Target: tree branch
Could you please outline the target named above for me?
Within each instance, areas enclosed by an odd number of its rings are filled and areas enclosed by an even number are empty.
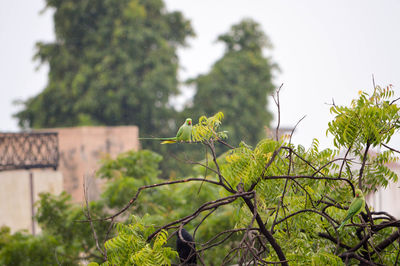
[[[199,207],[196,211],[189,215],[182,218],[169,223],[161,227],[154,232],[148,236],[147,241],[149,241],[162,230],[168,229],[171,226],[182,222],[185,224],[189,222],[195,218],[202,212],[208,210],[209,210],[231,203],[240,197],[245,198],[247,198],[253,194],[253,192],[245,192],[243,193],[237,193],[233,195],[212,201],[205,203]]]
[[[194,181],[205,182],[211,183],[215,185],[220,185],[220,183],[212,180],[208,180],[203,178],[186,178],[188,179],[176,180],[150,185],[140,187],[135,195],[129,202],[126,206],[116,213],[114,215],[107,217],[99,219],[94,219],[91,221],[100,221],[111,220],[120,215],[132,206],[133,204],[137,199],[141,191],[147,189],[152,188],[169,185],[183,183]],[[80,222],[90,222],[87,220],[83,221],[77,221]]]
[[[280,263],[284,266],[288,266],[287,260],[281,248],[271,233],[266,229],[264,224],[261,218],[257,212],[256,216],[256,220],[262,234],[264,235],[275,251],[279,259],[282,263]],[[243,199],[249,208],[252,213],[254,212],[254,207],[250,199],[243,197]]]
[[[360,169],[359,176],[358,188],[361,190],[362,190],[362,178],[364,170],[365,165],[366,163],[368,152],[370,145],[369,141],[367,141],[367,142],[364,154],[363,156],[362,165]]]
[[[83,183],[84,192],[84,196],[86,208],[86,212],[84,212],[85,215],[90,223],[91,228],[93,236],[95,240],[96,247],[100,252],[102,255],[104,260],[106,261],[107,259],[107,255],[106,250],[104,250],[100,247],[98,238],[93,223],[90,212],[88,196],[88,188],[86,182],[86,178],[84,178]]]

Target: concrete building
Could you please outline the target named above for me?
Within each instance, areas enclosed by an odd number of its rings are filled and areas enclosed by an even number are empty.
[[[59,128],[39,130],[29,133],[0,133],[0,226],[5,225],[10,227],[13,233],[18,230],[25,229],[32,233],[36,233],[40,230],[32,219],[35,212],[34,202],[38,200],[40,192],[47,192],[57,195],[64,190],[71,194],[74,202],[84,202],[83,185],[85,178],[89,189],[89,198],[93,200],[99,196],[101,189],[101,180],[95,178],[95,172],[99,168],[101,159],[107,155],[114,157],[118,154],[130,150],[138,150],[139,146],[138,135],[138,128],[134,126],[121,126],[119,127],[87,127]]]
[[[63,191],[63,178],[61,172],[50,169],[33,169],[31,170],[24,170],[6,171],[0,172],[0,226],[6,225],[11,228],[11,232],[25,229],[34,234],[39,232],[40,230],[31,218],[35,214],[35,209],[33,205],[39,198],[39,194],[43,192],[48,192],[57,195]]]
[[[130,150],[139,150],[138,129],[136,126],[101,127],[86,127],[63,128],[47,129],[45,131],[53,132],[57,132],[59,137],[59,151],[60,155],[59,164],[59,170],[63,176],[63,189],[70,194],[75,202],[83,202],[84,198],[83,189],[83,184],[85,177],[89,188],[89,199],[96,199],[100,193],[101,185],[101,180],[94,178],[96,170],[99,168],[101,159],[108,155],[114,157],[120,153]]]

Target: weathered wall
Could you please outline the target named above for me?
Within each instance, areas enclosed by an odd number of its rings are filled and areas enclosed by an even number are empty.
[[[83,189],[83,182],[86,177],[88,186],[89,198],[93,200],[98,198],[100,191],[102,181],[94,177],[96,171],[100,165],[100,159],[108,154],[114,157],[120,153],[133,149],[137,151],[139,147],[138,132],[138,128],[134,126],[102,127],[88,127],[63,128],[47,129],[43,131],[49,131],[58,132],[59,136],[59,149],[60,153],[59,170],[62,172],[64,180],[64,190],[71,194],[74,202],[83,202],[84,198]]]
[[[108,154],[114,157],[120,153],[133,149],[137,151],[139,147],[138,132],[137,126],[122,126],[118,127],[85,127],[63,128],[37,130],[40,132],[58,132],[60,158],[58,170],[48,169],[42,169],[31,170],[33,174],[33,181],[34,201],[39,199],[38,194],[41,192],[49,192],[56,195],[60,193],[64,190],[71,194],[74,202],[81,202],[84,200],[83,187],[84,177],[87,181],[89,194],[89,198],[93,200],[99,197],[101,186],[101,180],[94,178],[95,172],[100,167],[100,159]],[[0,172],[0,225],[6,225],[12,228],[12,232],[22,229],[26,229],[32,233],[31,199],[29,170],[16,170]],[[40,230],[36,225],[35,229],[37,233]]]
[[[30,171],[26,170],[15,170],[13,171],[8,171],[0,172],[0,226],[5,225],[10,227],[12,232],[23,229],[25,229],[32,233],[32,221],[31,216],[32,210],[30,178],[29,176]],[[44,192],[49,192],[56,195],[62,192],[63,188],[63,180],[61,172],[50,169],[36,169],[31,171],[32,173],[34,201],[39,200],[39,193]],[[40,231],[37,226],[35,225],[36,232]]]
[[[400,179],[397,183],[392,182],[385,188],[379,188],[377,192],[367,195],[366,199],[368,203],[372,206],[375,211],[385,211],[399,219],[400,217]],[[400,163],[392,163],[388,165],[392,171],[396,172],[400,178]]]

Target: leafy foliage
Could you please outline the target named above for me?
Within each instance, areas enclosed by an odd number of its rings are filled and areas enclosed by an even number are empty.
[[[168,247],[164,247],[167,241],[168,235],[167,231],[161,231],[155,238],[152,244],[147,243],[146,239],[151,232],[154,231],[154,227],[145,226],[139,218],[133,216],[132,221],[128,226],[120,223],[116,225],[118,235],[106,242],[105,245],[107,251],[108,259],[103,265],[171,265],[170,258],[177,257],[177,252]]]
[[[93,219],[105,217],[106,224],[92,222],[99,237],[100,247],[107,251],[103,265],[169,265],[178,259],[168,235],[173,235],[179,226],[183,226],[194,235],[198,255],[206,265],[279,263],[283,265],[338,265],[371,264],[394,265],[400,256],[398,245],[400,221],[386,212],[376,212],[366,204],[365,210],[339,231],[338,227],[345,216],[347,208],[354,197],[354,188],[360,185],[364,191],[371,191],[391,180],[396,180],[397,176],[387,168],[387,163],[397,160],[387,134],[395,134],[399,128],[397,99],[390,101],[393,96],[393,91],[376,88],[373,99],[374,104],[362,105],[369,101],[363,92],[351,107],[334,107],[339,113],[329,125],[328,131],[334,135],[335,149],[320,150],[318,140],[314,140],[309,148],[292,144],[290,140],[263,139],[253,146],[241,142],[237,148],[219,140],[228,133],[219,130],[223,114],[219,113],[211,117],[201,117],[194,127],[193,137],[197,143],[184,145],[204,145],[207,149],[207,157],[202,162],[194,162],[193,175],[187,178],[173,178],[163,180],[158,178],[158,167],[161,157],[149,151],[123,153],[115,159],[107,158],[98,174],[109,181],[101,200],[90,204]],[[87,236],[91,233],[88,223],[74,225],[71,221],[81,219],[65,195],[58,199],[48,195],[43,197],[38,213],[38,220],[45,230],[40,242],[35,242],[41,255],[40,245],[47,247],[49,243],[56,245],[57,258],[65,262],[79,251],[96,260],[93,238]],[[32,240],[16,234],[11,236],[4,228],[0,235],[0,251],[3,261],[7,261],[21,249],[27,257],[36,255],[26,252]],[[384,114],[363,117],[360,113],[374,113],[377,105],[394,113],[389,117]],[[220,156],[215,154],[216,144],[228,146],[229,150]],[[373,133],[375,129],[366,128],[372,123],[380,128],[391,124],[377,135]],[[386,148],[380,154],[374,154],[368,149],[372,146]],[[120,219],[111,232],[106,231],[110,220]],[[43,258],[53,261],[50,253],[45,253]],[[350,130],[356,130],[357,137],[348,135]],[[355,129],[347,125],[357,125],[363,128]],[[388,117],[394,121],[385,118],[386,124],[381,121],[382,117]],[[346,148],[344,157],[339,149]],[[108,212],[119,214],[110,217]],[[357,114],[356,108],[364,109]],[[82,241],[81,235],[89,238]]]
[[[222,112],[218,112],[213,116],[208,118],[205,116],[200,116],[198,124],[194,125],[192,132],[192,137],[193,141],[201,142],[202,141],[207,141],[211,139],[216,139],[214,140],[227,138],[227,132],[225,131],[219,132],[217,131],[219,127],[221,124],[222,119],[224,118],[224,114]]]
[[[80,259],[80,253],[85,252],[89,258],[97,258],[101,255],[95,247],[95,241],[92,235],[92,231],[90,227],[87,223],[82,223],[77,221],[87,220],[81,206],[71,202],[71,196],[64,192],[58,196],[52,195],[48,193],[41,194],[41,199],[36,204],[39,206],[37,211],[36,218],[43,232],[54,237],[58,241],[57,248],[57,256],[60,263],[65,259],[71,259],[77,263]],[[105,210],[103,202],[90,202],[90,206],[91,215],[93,219],[104,216]],[[101,241],[105,238],[109,222],[102,224],[94,224],[94,228],[98,233]]]
[[[39,224],[42,232],[37,237],[25,232],[18,232],[12,235],[9,234],[9,230],[3,229],[0,235],[0,264],[3,265],[77,265],[83,258],[99,261],[100,253],[96,250],[91,228],[85,223],[80,223],[76,221],[87,219],[82,211],[81,206],[72,203],[70,195],[65,192],[58,196],[51,195],[47,193],[41,195],[40,201],[35,204],[39,206],[35,217]],[[98,202],[92,202],[90,206],[93,217],[104,216],[104,206]],[[108,223],[103,224],[95,224],[95,229],[100,236],[100,241],[105,237]],[[85,257],[80,256],[85,253]]]
[[[334,145],[338,148],[342,147],[348,150],[348,153],[353,154],[366,163],[364,179],[365,179],[366,191],[376,190],[380,186],[386,187],[389,181],[397,182],[397,175],[386,166],[397,160],[392,150],[387,150],[373,156],[368,156],[368,151],[370,147],[382,147],[389,142],[394,133],[400,128],[400,108],[390,100],[393,96],[394,92],[391,86],[384,88],[377,86],[371,96],[368,94],[360,91],[360,98],[352,101],[350,107],[340,106],[333,106],[330,111],[336,115],[334,120],[329,123],[327,132],[331,133],[334,137]],[[364,148],[366,150],[365,154],[362,153]]]
[[[18,232],[12,235],[10,233],[10,229],[6,227],[0,227],[0,265],[31,265],[35,266],[56,264],[57,248],[60,244],[52,235],[42,235],[35,237],[25,232]],[[71,260],[67,260],[66,263],[71,263]]]
[[[388,180],[396,180],[397,176],[387,168],[387,163],[397,160],[392,150],[387,150],[373,156],[368,156],[368,142],[372,146],[377,146],[388,142],[390,138],[384,133],[393,134],[398,128],[398,108],[394,101],[387,101],[381,106],[389,108],[391,120],[385,119],[386,123],[380,123],[388,129],[379,132],[384,135],[377,138],[368,125],[372,123],[378,126],[383,115],[359,117],[352,107],[340,107],[341,112],[329,126],[329,132],[334,132],[335,136],[336,149],[328,149],[320,150],[318,140],[314,140],[310,148],[294,145],[284,139],[277,141],[270,139],[261,140],[254,148],[243,142],[236,148],[232,148],[216,159],[214,144],[218,141],[215,128],[220,127],[222,114],[211,118],[202,117],[194,128],[194,138],[208,147],[212,158],[199,164],[208,169],[204,178],[218,183],[220,197],[228,198],[247,191],[253,193],[252,201],[240,196],[230,204],[234,207],[231,218],[234,222],[233,230],[239,230],[237,236],[242,241],[232,242],[235,248],[227,252],[221,263],[252,261],[274,262],[283,261],[281,254],[292,265],[342,265],[346,262],[351,264],[368,261],[391,265],[398,257],[395,241],[399,223],[388,215],[389,222],[382,221],[381,213],[375,212],[367,207],[365,212],[353,219],[354,224],[347,225],[341,232],[336,229],[345,215],[346,208],[352,200],[354,187],[361,182],[365,192],[386,185]],[[372,113],[382,97],[393,97],[393,91],[381,91],[377,88],[373,98],[375,104],[362,107],[362,113]],[[350,128],[342,125],[342,120],[351,125],[359,123],[357,127],[358,137],[352,136],[352,143],[348,136]],[[201,219],[195,217],[187,219],[199,226],[203,223],[203,219],[211,219],[213,213],[205,212]],[[213,246],[212,238],[205,244],[202,256],[208,258],[208,245]],[[360,93],[360,99],[352,102],[362,105],[366,100],[365,93]],[[345,158],[339,157],[341,144],[347,149]],[[241,228],[247,228],[259,237],[251,238]],[[359,162],[346,158],[350,152],[358,157]],[[245,251],[249,248],[260,254],[256,257]],[[369,244],[362,245],[365,238]],[[210,199],[207,204],[217,201]],[[256,229],[250,229],[256,223]],[[385,252],[379,252],[384,246]],[[197,238],[197,243],[203,243]]]
[[[366,145],[379,146],[388,143],[395,131],[400,125],[400,118],[399,107],[395,104],[391,103],[389,99],[393,97],[394,93],[390,86],[383,88],[377,86],[370,97],[368,93],[360,91],[360,98],[352,101],[350,107],[340,106],[331,106],[331,113],[336,115],[335,119],[328,124],[328,132],[335,136],[334,142],[335,148],[343,147],[348,148],[353,146],[358,149]]]
[[[140,195],[136,203],[131,209],[130,213],[134,213],[138,217],[146,216],[143,221],[146,221],[146,225],[157,224],[164,224],[184,216],[190,215],[193,210],[198,208],[206,201],[218,199],[220,191],[217,187],[205,183],[200,189],[196,183],[185,183],[172,186],[163,186],[144,190]],[[123,208],[141,187],[153,184],[167,182],[152,174],[158,170],[158,163],[161,158],[158,154],[145,150],[137,152],[129,152],[121,154],[115,159],[107,158],[103,161],[103,165],[97,174],[101,177],[109,179],[102,197],[108,206],[115,208]],[[231,206],[224,206],[213,213],[213,216],[207,219],[208,227],[201,228],[196,235],[196,239],[205,241],[215,235],[222,229],[228,229],[234,227],[234,222],[231,218],[234,213],[234,208]],[[233,242],[231,242],[208,251],[209,257],[205,258],[205,262],[211,266],[213,262],[217,265],[221,263],[223,258],[221,258],[217,255],[231,250]],[[223,115],[218,113],[215,117],[204,118],[202,125],[198,124],[194,126],[194,132],[197,127],[202,132],[209,132],[205,129],[211,127],[214,132],[218,132],[215,126],[219,125]],[[205,134],[201,140],[203,141],[208,140],[209,135]],[[167,181],[176,181],[182,178],[171,178]],[[186,229],[191,230],[193,225],[187,224]],[[208,214],[200,214],[199,219],[203,218]],[[141,169],[149,169],[149,171],[141,172]],[[175,247],[174,242],[167,245]],[[234,237],[233,240],[238,239]]]

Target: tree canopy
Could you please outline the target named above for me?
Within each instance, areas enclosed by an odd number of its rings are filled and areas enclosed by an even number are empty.
[[[331,112],[336,116],[328,125],[327,132],[334,137],[333,148],[320,150],[316,139],[308,149],[300,145],[293,145],[289,136],[278,141],[267,138],[261,140],[254,148],[243,142],[236,148],[223,141],[226,133],[218,130],[223,116],[220,112],[212,117],[201,117],[193,132],[193,140],[207,146],[210,158],[194,164],[206,171],[194,177],[141,187],[120,212],[103,219],[107,221],[135,206],[140,206],[134,202],[152,188],[200,182],[204,182],[206,187],[219,188],[218,199],[210,199],[184,216],[169,219],[168,223],[161,225],[150,234],[141,231],[153,245],[152,252],[161,252],[155,244],[158,238],[168,231],[175,232],[184,226],[194,229],[198,257],[203,265],[240,263],[295,265],[341,265],[346,264],[393,265],[400,260],[400,254],[398,245],[400,221],[387,212],[375,211],[367,203],[360,214],[341,230],[338,229],[354,196],[357,187],[368,193],[398,180],[398,175],[387,166],[399,158],[395,155],[400,152],[390,146],[390,138],[400,130],[400,108],[390,86],[383,88],[377,86],[371,94],[360,92],[359,98],[351,102],[350,106],[331,106]],[[212,222],[226,206],[234,207],[230,219],[235,225],[226,230],[218,227],[220,232],[204,241],[197,233],[214,227]],[[124,240],[111,239],[105,246],[107,251],[119,250],[132,244]],[[214,148],[217,143],[228,146],[229,151],[217,157]],[[104,265],[116,263],[123,257],[113,255]],[[209,257],[207,252],[218,247],[218,257]],[[382,153],[369,153],[371,147],[381,147]],[[342,149],[345,156],[338,156]]]
[[[188,108],[187,112],[197,116],[206,115],[211,115],[221,110],[226,116],[224,123],[224,128],[230,132],[229,136],[231,143],[238,144],[242,139],[250,144],[255,144],[266,134],[265,127],[269,125],[272,118],[271,114],[267,109],[267,97],[273,92],[274,86],[272,82],[273,72],[276,68],[271,59],[263,56],[263,49],[273,47],[258,23],[250,19],[246,19],[233,26],[228,32],[219,36],[218,41],[223,42],[226,47],[226,51],[222,58],[217,61],[212,67],[209,73],[200,75],[189,81],[197,90],[192,103],[192,107]]]
[[[307,148],[292,143],[289,135],[279,140],[264,138],[253,147],[243,142],[238,146],[228,145],[227,134],[221,127],[224,116],[221,112],[211,117],[199,117],[199,123],[193,126],[192,142],[181,145],[201,145],[207,148],[207,156],[201,161],[186,160],[193,165],[192,174],[183,178],[158,179],[158,165],[162,157],[150,151],[129,152],[119,155],[116,159],[106,158],[97,176],[108,180],[100,200],[88,203],[84,209],[68,202],[68,197],[64,194],[59,197],[43,194],[40,202],[37,219],[43,231],[42,235],[34,237],[19,232],[11,235],[5,227],[0,232],[0,264],[12,261],[33,265],[40,260],[55,264],[59,263],[76,264],[80,261],[88,259],[93,262],[89,265],[169,265],[179,262],[175,248],[174,240],[178,231],[184,227],[192,234],[195,241],[198,261],[202,265],[258,264],[305,265],[352,265],[356,264],[379,265],[393,265],[400,260],[400,254],[398,245],[400,220],[389,213],[375,210],[366,204],[359,215],[354,216],[342,229],[338,229],[355,194],[356,188],[360,188],[366,194],[398,180],[398,175],[387,166],[398,160],[399,151],[391,147],[390,140],[400,129],[400,108],[391,86],[384,88],[376,87],[371,94],[363,92],[348,106],[332,106],[331,111],[335,117],[328,125],[327,133],[334,136],[332,149],[319,149],[317,139]],[[228,151],[218,157],[215,150],[218,145],[227,146]],[[371,147],[380,147],[381,153],[369,153]]]
[[[171,134],[170,120],[176,113],[168,102],[170,96],[176,94],[178,85],[177,77],[178,61],[176,50],[179,46],[183,46],[187,37],[194,35],[190,23],[180,12],[168,12],[162,0],[77,1],[69,0],[64,1],[46,0],[47,7],[55,10],[54,17],[56,40],[50,43],[37,42],[36,59],[43,63],[48,63],[50,67],[48,84],[40,94],[25,101],[23,110],[16,114],[20,125],[34,128],[57,127],[84,125],[138,125],[144,133],[166,135]]]

